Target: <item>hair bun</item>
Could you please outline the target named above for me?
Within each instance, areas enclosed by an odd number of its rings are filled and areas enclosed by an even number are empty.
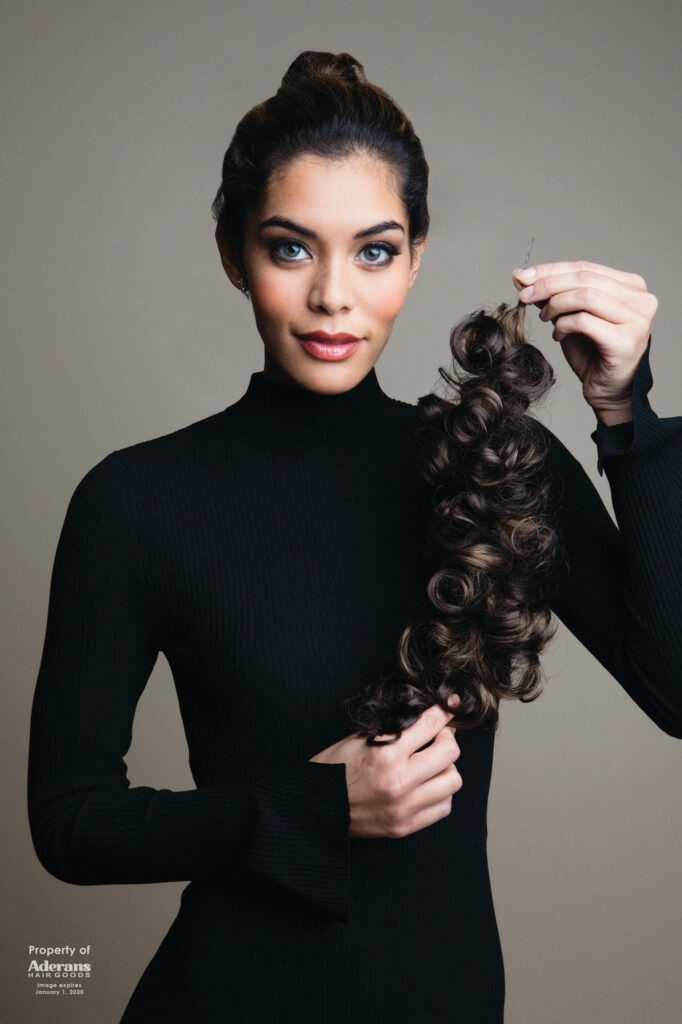
[[[349,83],[367,81],[363,65],[347,52],[342,52],[337,54],[321,51],[304,51],[291,63],[282,79],[282,84],[289,81],[322,76],[333,77]]]

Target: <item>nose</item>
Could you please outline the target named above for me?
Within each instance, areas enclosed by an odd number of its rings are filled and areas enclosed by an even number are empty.
[[[352,270],[342,258],[320,261],[311,280],[308,299],[308,304],[313,311],[323,311],[331,315],[343,310],[350,310],[353,305],[353,298],[351,278]]]

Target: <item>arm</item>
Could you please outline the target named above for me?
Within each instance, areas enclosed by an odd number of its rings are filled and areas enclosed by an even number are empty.
[[[648,360],[651,338],[639,363],[633,383],[631,421],[609,426],[600,421],[591,437],[597,446],[599,472],[607,475],[617,522],[616,526],[583,467],[553,434],[551,464],[563,489],[559,513],[570,564],[551,606],[560,619],[621,685],[648,717],[667,733],[682,739],[682,633],[679,614],[682,607],[682,417],[659,418],[651,409],[646,396],[653,382]]]
[[[51,580],[45,638],[31,713],[28,772],[28,814],[34,848],[43,867],[60,880],[81,885],[185,880],[228,868],[235,858],[338,918],[347,915],[349,812],[344,765],[305,761],[271,777],[251,783],[222,784],[184,791],[129,786],[124,758],[130,746],[135,709],[157,659],[159,648],[159,619],[145,583],[128,507],[126,467],[114,451],[86,473],[72,495],[58,542]]]

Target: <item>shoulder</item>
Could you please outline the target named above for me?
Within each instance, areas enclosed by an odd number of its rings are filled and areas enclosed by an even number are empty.
[[[408,428],[412,427],[421,421],[421,413],[418,403],[411,403],[401,399],[391,398],[390,412],[397,422],[404,424]]]
[[[111,504],[126,500],[132,489],[138,502],[153,494],[169,495],[173,490],[186,485],[192,474],[209,459],[223,456],[230,448],[230,432],[226,428],[226,411],[223,410],[159,436],[141,440],[110,451],[87,469],[76,484],[71,502],[100,500]]]
[[[556,434],[543,424],[536,420],[548,444],[543,466],[551,482],[553,495],[549,507],[558,515],[562,532],[572,551],[584,547],[595,533],[600,533],[610,541],[609,531],[613,529],[613,523],[608,514],[593,481],[583,465]]]
[[[545,464],[547,468],[552,474],[561,479],[565,479],[578,469],[582,469],[581,463],[560,438],[548,427],[535,417],[531,417],[538,428],[547,445]]]
[[[223,410],[159,436],[142,440],[114,450],[107,458],[116,458],[129,472],[144,469],[175,467],[184,460],[190,460],[199,452],[209,449],[227,437],[227,410]]]

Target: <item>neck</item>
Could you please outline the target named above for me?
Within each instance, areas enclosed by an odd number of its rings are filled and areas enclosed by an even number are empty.
[[[347,391],[329,394],[314,391],[263,370],[252,373],[246,391],[234,406],[229,407],[242,416],[251,431],[276,438],[307,439],[341,437],[358,437],[371,432],[385,422],[386,414],[394,408],[395,401],[385,394],[379,384],[374,366],[363,379]]]

